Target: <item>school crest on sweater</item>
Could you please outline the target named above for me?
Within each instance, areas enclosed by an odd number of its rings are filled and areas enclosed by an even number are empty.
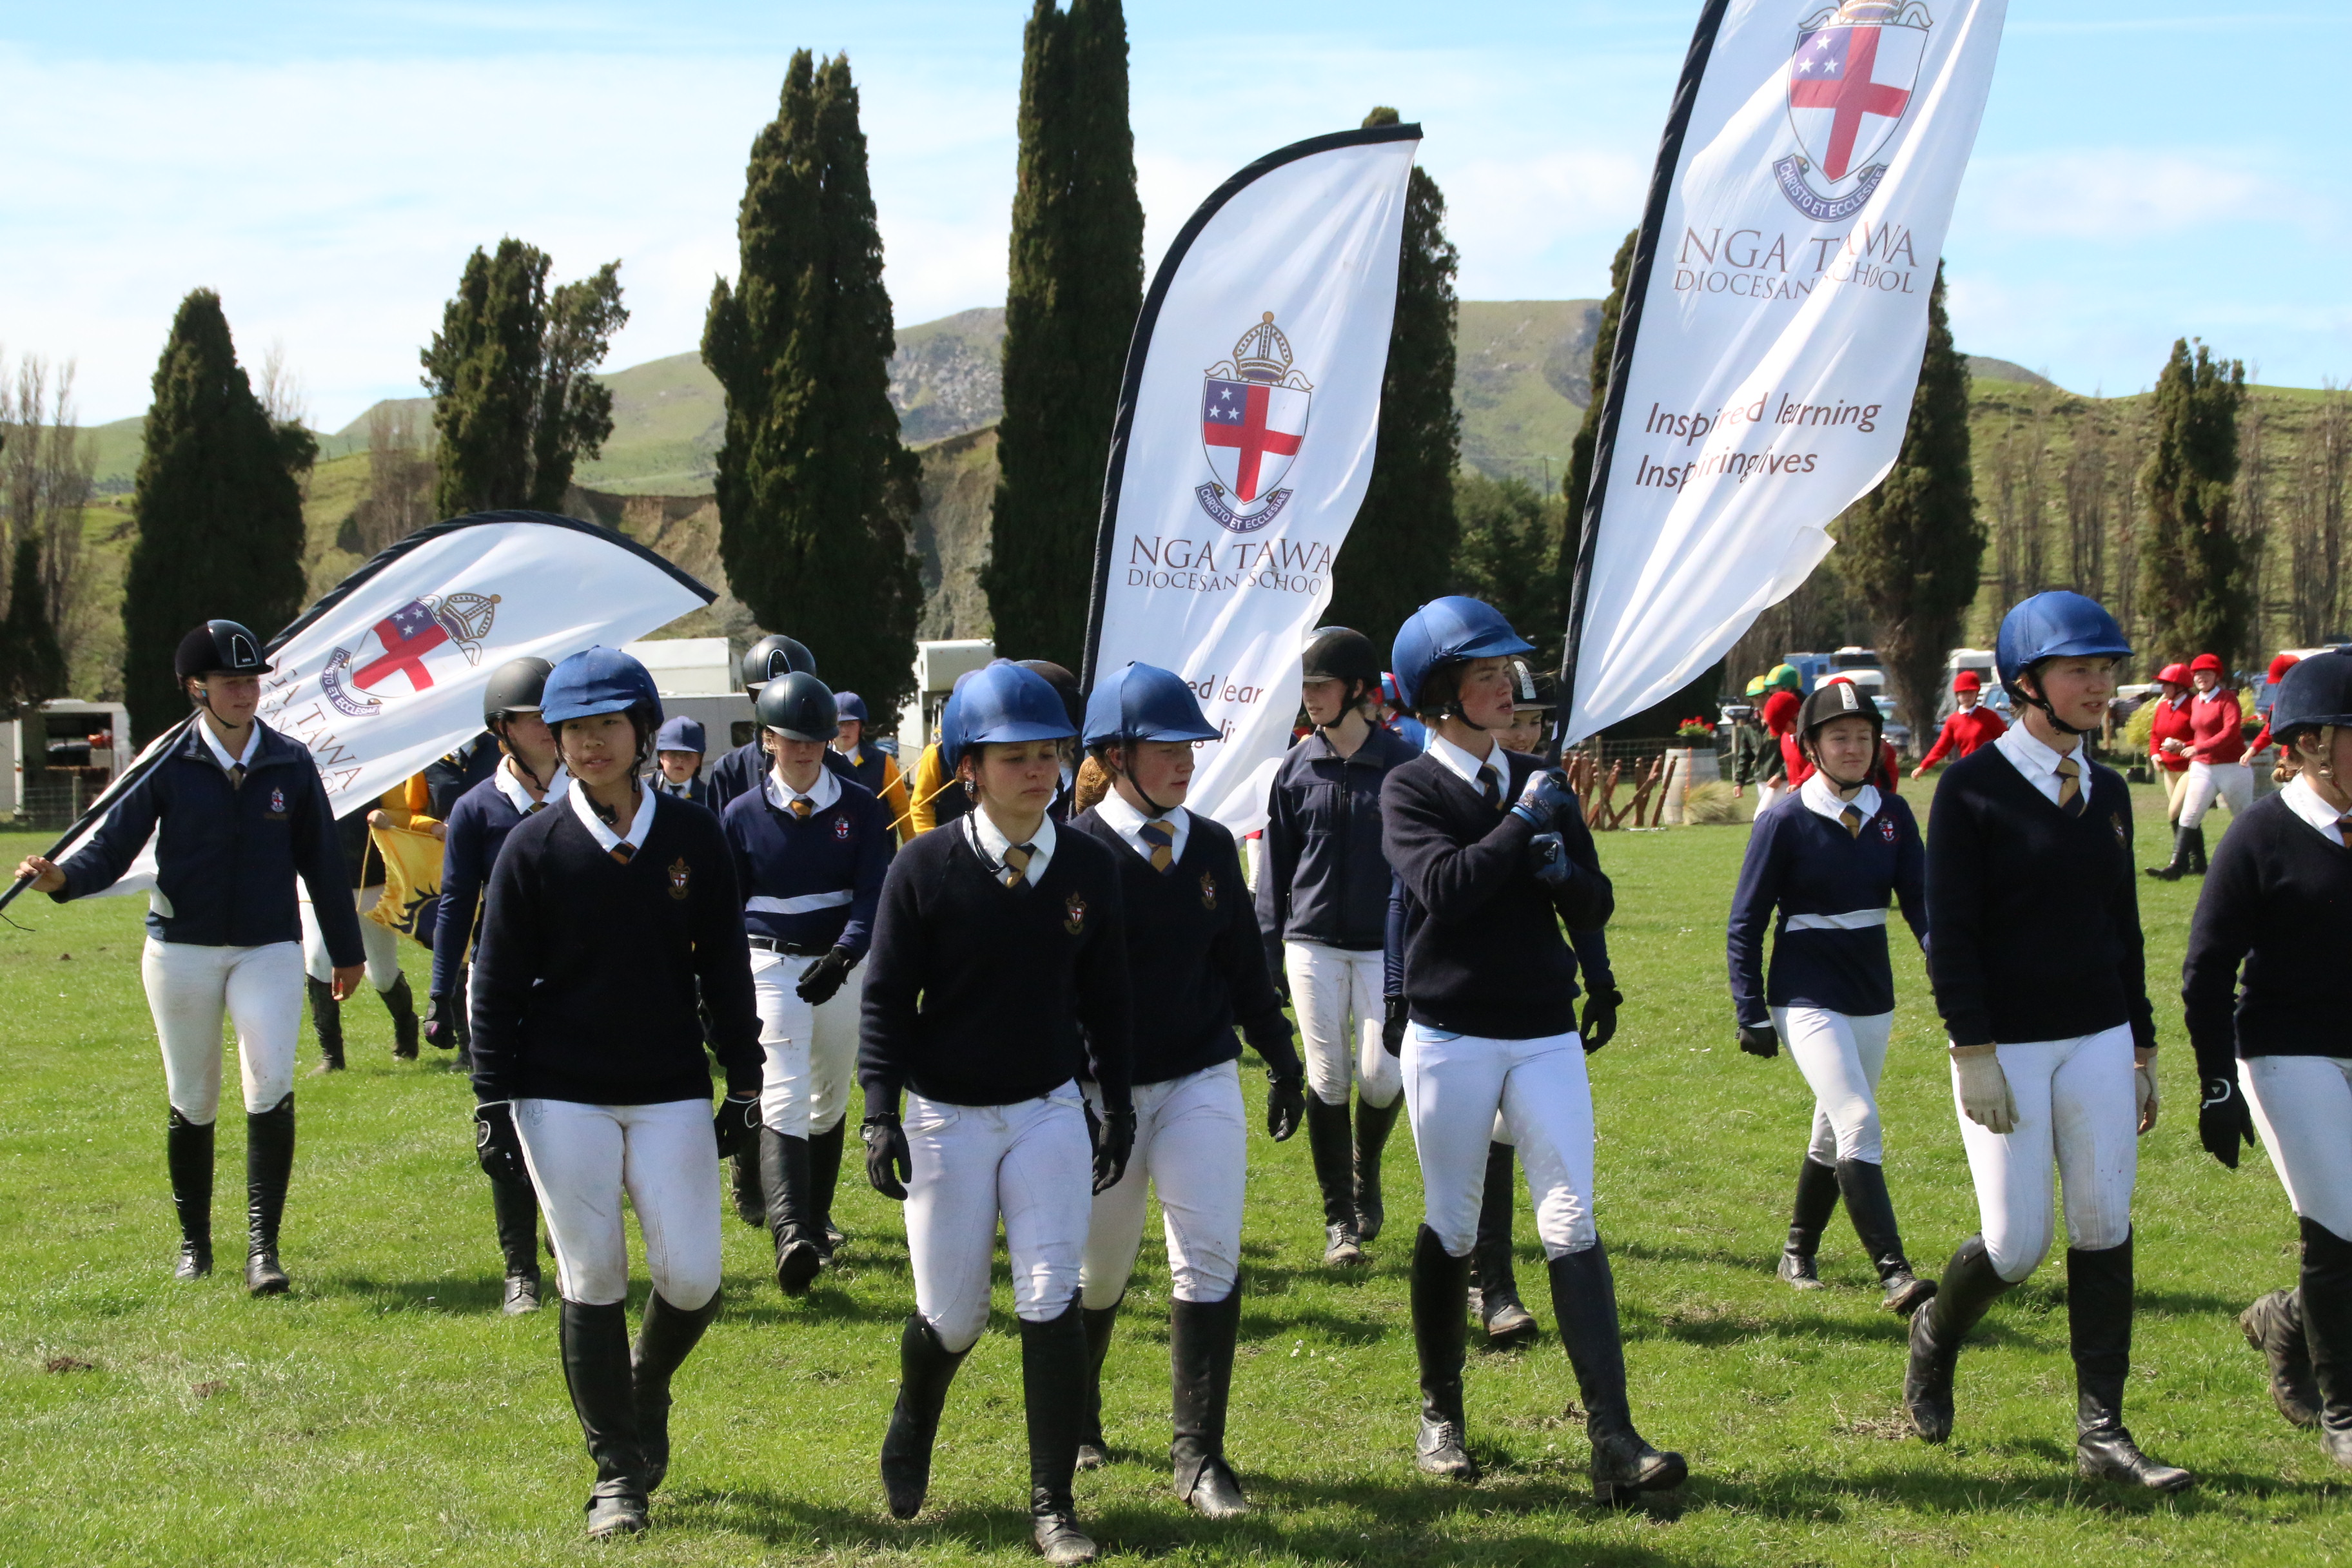
[[[1066,917],[1063,927],[1069,935],[1076,936],[1083,933],[1088,909],[1086,900],[1080,893],[1074,891],[1067,896],[1066,902]]]
[[[1217,908],[1217,889],[1213,873],[1203,873],[1201,879],[1201,897],[1203,909],[1213,911]]]
[[[682,856],[673,861],[667,869],[669,897],[674,900],[686,901],[689,896],[688,889],[690,868]]]

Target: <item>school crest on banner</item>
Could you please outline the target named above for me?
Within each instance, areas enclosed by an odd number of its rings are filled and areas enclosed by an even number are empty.
[[[1293,492],[1277,488],[1304,445],[1314,387],[1294,366],[1292,347],[1269,310],[1236,341],[1232,359],[1219,362],[1204,374],[1201,414],[1202,449],[1215,480],[1195,489],[1202,510],[1229,531],[1246,534],[1263,529],[1283,510]]]
[[[1872,163],[1910,108],[1933,21],[1923,0],[1842,0],[1802,21],[1788,68],[1787,100],[1790,124],[1801,151],[1774,163],[1774,177],[1791,205],[1817,222],[1843,221],[1865,206],[1886,172],[1886,164]]]
[[[380,710],[383,699],[417,695],[435,686],[435,664],[462,658],[464,669],[478,665],[501,595],[462,593],[446,595],[428,595],[401,605],[370,629],[355,648],[333,647],[319,678],[327,700],[348,717],[368,716]]]

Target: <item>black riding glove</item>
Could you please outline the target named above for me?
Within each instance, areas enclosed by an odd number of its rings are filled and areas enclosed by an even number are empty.
[[[2226,1076],[2203,1079],[2199,1123],[2200,1139],[2206,1151],[2229,1169],[2238,1169],[2242,1147],[2252,1146],[2255,1139],[2250,1110],[2238,1086]]]
[[[1407,1023],[1407,1004],[1402,996],[1386,998],[1381,1034],[1383,1047],[1392,1057],[1400,1057]]]
[[[478,1105],[474,1112],[478,1163],[491,1180],[513,1184],[529,1184],[530,1177],[509,1102],[501,1100]]]
[[[1578,868],[1568,856],[1561,836],[1555,832],[1545,832],[1531,838],[1528,847],[1529,866],[1537,880],[1546,887],[1557,889],[1575,879]]]
[[[1082,1105],[1093,1153],[1093,1191],[1097,1195],[1118,1184],[1124,1175],[1136,1136],[1138,1118],[1131,1108],[1109,1110],[1107,1117],[1098,1117],[1090,1105]]]
[[[446,995],[430,995],[428,999],[424,1024],[425,1039],[438,1049],[451,1049],[460,1042],[459,1016],[453,998]]]
[[[1777,1032],[1769,1025],[1751,1025],[1743,1023],[1738,1026],[1738,1045],[1741,1051],[1764,1058],[1776,1058],[1780,1051],[1780,1041]]]
[[[1305,1115],[1306,1107],[1303,1073],[1270,1074],[1266,1108],[1266,1125],[1268,1135],[1276,1142],[1287,1141],[1297,1131]]]
[[[757,1133],[761,1124],[760,1101],[757,1095],[739,1095],[730,1091],[716,1114],[714,1127],[719,1159],[731,1158],[756,1145]]]
[[[856,960],[845,948],[835,946],[803,971],[795,988],[800,999],[813,1006],[823,1005],[838,992]]]
[[[1569,788],[1564,772],[1554,767],[1529,774],[1519,798],[1509,809],[1541,833],[1549,831],[1561,817],[1575,809],[1575,796]]]
[[[1618,1010],[1623,1001],[1622,994],[1612,988],[1605,991],[1596,989],[1589,994],[1581,1022],[1581,1041],[1585,1053],[1591,1054],[1610,1043],[1617,1030]]]
[[[904,1183],[911,1178],[911,1152],[898,1115],[892,1111],[866,1115],[860,1127],[866,1152],[866,1171],[869,1183],[877,1193],[892,1201],[904,1202],[908,1194]]]

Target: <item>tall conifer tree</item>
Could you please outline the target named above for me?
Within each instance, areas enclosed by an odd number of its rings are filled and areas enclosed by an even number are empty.
[[[1601,308],[1589,374],[1589,398],[1580,427],[1573,437],[1562,492],[1566,504],[1565,530],[1557,556],[1557,616],[1564,627],[1571,609],[1573,575],[1581,547],[1581,535],[1603,406],[1638,230],[1628,232],[1610,267],[1611,289]]]
[[[1458,528],[1454,492],[1462,423],[1454,404],[1457,250],[1444,235],[1445,198],[1434,180],[1416,164],[1409,175],[1395,307],[1383,383],[1373,471],[1365,498],[1335,563],[1328,624],[1353,626],[1384,647],[1402,620],[1454,576]],[[1398,110],[1382,105],[1365,117],[1366,128],[1399,123]]]
[[[1081,661],[1111,430],[1125,359],[1141,302],[1143,216],[1135,184],[1123,10],[1118,0],[1071,0],[1066,12],[1050,0],[1037,0],[1025,30],[1019,116],[1018,174],[1012,225],[998,449],[1000,472],[992,521],[992,559],[983,574],[998,647],[1008,657],[1052,658],[1077,670]]]
[[[2147,510],[2140,536],[2139,608],[2149,623],[2152,663],[2186,659],[2210,651],[2232,666],[2250,653],[2252,605],[2241,544],[2231,525],[2232,489],[2239,465],[2237,416],[2246,395],[2242,363],[2216,361],[2208,346],[2177,341],[2152,397],[2155,447],[2139,476]]]
[[[239,366],[219,297],[200,289],[183,300],[156,371],[133,502],[135,533],[126,571],[122,613],[125,633],[124,689],[134,733],[142,742],[187,713],[171,671],[176,644],[188,630],[206,618],[232,618],[269,638],[301,609],[305,595],[303,502],[294,472],[306,443],[273,426]]]
[[[1880,487],[1847,510],[1839,531],[1839,558],[1845,580],[1870,608],[1876,647],[1916,744],[1924,743],[1942,696],[1941,678],[1948,649],[1958,641],[1962,616],[1977,594],[1986,538],[1974,504],[1969,419],[1969,382],[1966,361],[1954,346],[1945,310],[1945,284],[1940,262],[1928,303],[1928,331],[1917,384],[1895,466]]]
[[[887,382],[895,337],[856,90],[845,56],[817,64],[804,49],[792,58],[777,118],[755,140],[739,216],[740,278],[715,283],[703,337],[702,357],[726,390],[728,410],[716,487],[721,519],[721,554],[730,587],[763,626],[788,632],[811,647],[829,684],[858,691],[877,712],[894,708],[913,689],[914,636],[923,597],[908,531],[918,500],[919,461],[902,446]]]

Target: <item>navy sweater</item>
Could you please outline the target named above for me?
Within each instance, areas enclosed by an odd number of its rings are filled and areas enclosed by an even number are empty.
[[[894,848],[888,814],[873,794],[844,779],[835,803],[803,820],[770,803],[763,786],[733,800],[722,818],[745,906],[744,921],[750,934],[771,939],[814,956],[838,945],[862,959],[871,944],[874,918]]]
[[[1191,813],[1183,854],[1165,873],[1159,871],[1091,809],[1075,819],[1061,838],[1082,831],[1106,845],[1119,872],[1129,974],[1139,1002],[1132,1014],[1133,1082],[1162,1083],[1240,1057],[1235,1024],[1275,1076],[1297,1077],[1303,1073],[1281,998],[1273,986],[1234,841],[1226,827]]]
[[[102,891],[122,878],[152,835],[156,838],[158,881],[145,922],[149,935],[161,942],[194,945],[246,947],[301,940],[295,879],[308,887],[331,963],[341,968],[363,962],[361,933],[347,870],[325,790],[310,754],[301,744],[256,720],[258,739],[241,784],[234,785],[200,731],[201,716],[112,806],[86,842],[59,866],[67,886],[49,896],[58,903]]]
[[[1404,994],[1404,956],[1405,901],[1401,882],[1392,874],[1383,948],[1383,998],[1389,1001],[1401,1000]],[[1584,988],[1595,994],[1617,992],[1604,929],[1597,928],[1588,931],[1569,930],[1568,940]]]
[[[1039,882],[1007,889],[985,868],[960,823],[919,836],[895,857],[885,882],[867,963],[858,1068],[869,1115],[897,1110],[902,1088],[950,1105],[1003,1105],[1038,1098],[1081,1076],[1099,1084],[1107,1105],[1122,1110],[1130,1103],[1130,1000],[1118,872],[1108,850],[1090,835],[1063,828]]]
[[[1989,745],[1948,766],[1935,794],[1927,843],[1928,973],[1949,1039],[1954,1046],[2066,1039],[2128,1024],[2137,1047],[2155,1047],[2153,1012],[2147,995],[2132,847],[2131,804],[2122,776],[2102,764],[2090,764],[2090,801],[2080,816],[2070,816],[2033,787],[1998,748]]]
[[[446,823],[465,794],[494,773],[505,755],[498,740],[485,731],[424,769],[428,798],[427,814]]]
[[[1732,996],[1739,1024],[1766,1026],[1771,1007],[1797,1005],[1862,1016],[1889,1012],[1895,1004],[1885,924],[1857,929],[1787,929],[1789,918],[1886,910],[1892,894],[1916,937],[1926,941],[1925,852],[1915,818],[1900,797],[1881,795],[1877,810],[1857,837],[1812,810],[1795,794],[1757,816],[1729,914],[1727,949]],[[1779,915],[1769,976],[1761,972],[1763,936]]]
[[[2233,1077],[2232,1058],[2285,1054],[2352,1058],[2352,1023],[2342,1005],[2347,922],[2352,917],[2352,852],[2296,816],[2282,795],[2258,800],[2215,847],[2194,918],[2182,980],[2188,1027],[2201,1077]]]
[[[708,769],[703,779],[707,791],[706,805],[715,814],[723,817],[726,807],[740,795],[759,794],[761,777],[773,766],[773,760],[763,748],[756,732],[752,740],[728,752]],[[846,778],[846,760],[828,746],[822,754],[824,765]]]
[[[731,1093],[757,1093],[762,1075],[762,1054],[733,861],[718,822],[703,808],[659,796],[646,840],[625,866],[600,846],[567,801],[532,815],[510,830],[492,872],[471,985],[473,1083],[479,1101],[541,1097],[594,1104],[648,1104],[709,1097],[711,1087],[697,993],[710,1016],[709,1040]]]
[[[1576,963],[1560,927],[1588,931],[1604,927],[1613,910],[1613,890],[1580,815],[1559,829],[1577,874],[1556,891],[1535,879],[1528,848],[1536,830],[1516,814],[1490,805],[1471,785],[1427,752],[1389,772],[1382,793],[1385,850],[1404,895],[1404,992],[1411,1018],[1423,1026],[1490,1038],[1536,1038],[1575,1030]],[[1542,765],[1535,757],[1498,751],[1507,771],[1502,797],[1515,800],[1528,776]]]
[[[1280,944],[1286,939],[1358,952],[1382,947],[1391,871],[1383,852],[1381,792],[1389,771],[1419,754],[1402,737],[1376,727],[1354,753],[1343,759],[1319,732],[1303,739],[1285,754],[1269,789],[1268,818],[1261,842],[1256,905],[1271,963],[1278,972]]]
[[[474,939],[482,895],[509,833],[524,819],[493,778],[484,778],[460,797],[446,816],[440,907],[428,992],[431,996],[446,998],[455,996],[461,982],[468,943]],[[563,797],[556,796],[548,804],[562,806]]]

